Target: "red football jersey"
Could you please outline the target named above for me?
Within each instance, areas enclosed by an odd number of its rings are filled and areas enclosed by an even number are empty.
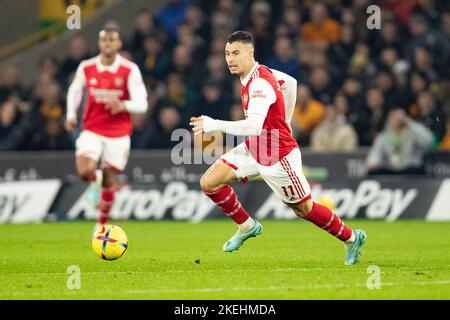
[[[107,137],[120,137],[132,134],[132,122],[129,112],[121,112],[114,115],[108,110],[105,107],[106,102],[112,98],[116,98],[123,101],[130,99],[129,86],[129,80],[133,73],[138,73],[135,77],[142,79],[138,67],[132,62],[118,55],[113,64],[109,66],[101,65],[99,56],[82,62],[79,67],[74,81],[82,81],[84,86],[87,90],[87,101],[85,107],[83,118],[84,130],[88,130]]]
[[[290,153],[294,148],[298,147],[297,141],[292,136],[291,129],[286,121],[285,104],[280,85],[270,69],[263,65],[258,65],[251,75],[248,82],[242,86],[241,92],[242,106],[246,115],[250,99],[253,97],[249,94],[249,88],[253,80],[259,77],[267,81],[275,92],[276,98],[275,102],[269,107],[263,126],[263,130],[260,136],[251,136],[246,140],[246,144],[251,154],[257,162],[263,165],[273,165]],[[265,92],[253,92],[254,95],[260,94],[264,96]]]

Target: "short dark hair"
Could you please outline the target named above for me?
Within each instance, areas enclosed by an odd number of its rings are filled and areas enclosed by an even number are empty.
[[[227,43],[240,42],[247,44],[252,44],[250,45],[254,46],[254,41],[253,37],[251,33],[246,31],[235,31],[229,35],[227,39]]]
[[[100,31],[100,32],[104,31],[102,32],[108,33],[113,32],[117,32],[119,36],[120,39],[122,39],[121,29],[116,26],[112,25],[105,25]]]

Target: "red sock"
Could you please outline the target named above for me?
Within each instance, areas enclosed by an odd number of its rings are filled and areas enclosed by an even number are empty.
[[[238,199],[236,194],[234,191],[228,184],[216,190],[212,191],[202,190],[216,205],[220,207],[225,214],[231,217],[236,223],[241,224],[246,221],[249,217],[249,215],[242,205]]]
[[[313,206],[311,212],[304,218],[309,221],[313,223],[317,226],[325,230],[334,236],[338,238],[343,241],[348,240],[352,234],[352,230],[344,224],[344,222],[332,211],[328,208],[313,201]]]
[[[103,188],[101,190],[101,196],[99,204],[99,215],[98,222],[101,224],[105,224],[108,222],[109,218],[109,213],[113,204],[115,195],[115,191],[114,187],[112,187],[107,189]]]

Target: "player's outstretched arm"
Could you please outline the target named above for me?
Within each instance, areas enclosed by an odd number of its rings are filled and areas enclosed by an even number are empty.
[[[220,131],[229,134],[247,136],[260,136],[269,108],[276,100],[276,95],[271,85],[265,80],[261,78],[257,78],[250,84],[249,91],[249,102],[247,110],[248,115],[245,120],[233,121],[225,121],[213,119],[207,116],[195,117],[191,118],[190,124],[193,128],[194,134],[199,134],[203,132],[207,133],[215,131]]]
[[[258,136],[261,134],[265,118],[265,116],[257,114],[249,114],[248,118],[244,120],[234,121],[224,121],[211,118],[203,115],[199,117],[191,117],[191,121],[190,124],[193,128],[194,136],[203,132],[208,133],[216,131],[220,131],[226,133],[234,135],[245,136]]]
[[[129,95],[131,99],[123,101],[125,110],[131,113],[145,113],[148,108],[147,91],[143,81],[142,76],[139,69],[136,64],[132,66],[130,74],[128,78],[128,83],[127,83]]]
[[[82,98],[85,85],[85,78],[83,70],[83,62],[78,67],[73,80],[68,90],[67,96],[66,113],[66,120],[64,126],[67,131],[72,131],[77,125],[77,112],[80,106]]]

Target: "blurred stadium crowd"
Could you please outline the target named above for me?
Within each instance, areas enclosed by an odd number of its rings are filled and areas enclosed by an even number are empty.
[[[133,116],[135,130],[132,139],[132,148],[168,148],[177,143],[170,140],[171,132],[177,128],[188,128],[189,116],[204,114],[226,120],[240,120],[243,116],[240,100],[240,80],[230,75],[225,65],[224,48],[228,34],[239,29],[250,30],[256,39],[256,61],[294,76],[298,81],[298,97],[292,127],[301,146],[309,146],[315,150],[353,150],[359,146],[371,146],[379,133],[392,121],[422,123],[432,134],[431,150],[450,150],[450,6],[445,0],[374,1],[381,9],[381,30],[369,30],[366,25],[368,0],[293,1],[181,0],[169,0],[157,13],[144,8],[133,17],[134,33],[122,36],[125,45],[121,54],[137,63],[145,79],[149,96],[149,109],[146,114]],[[96,54],[89,51],[82,33],[73,36],[64,59],[58,60],[52,55],[42,56],[39,62],[39,71],[33,87],[25,88],[15,66],[9,64],[0,70],[0,150],[56,150],[73,149],[73,138],[63,131],[66,92],[79,62]],[[389,135],[392,145],[396,144],[395,137]]]

